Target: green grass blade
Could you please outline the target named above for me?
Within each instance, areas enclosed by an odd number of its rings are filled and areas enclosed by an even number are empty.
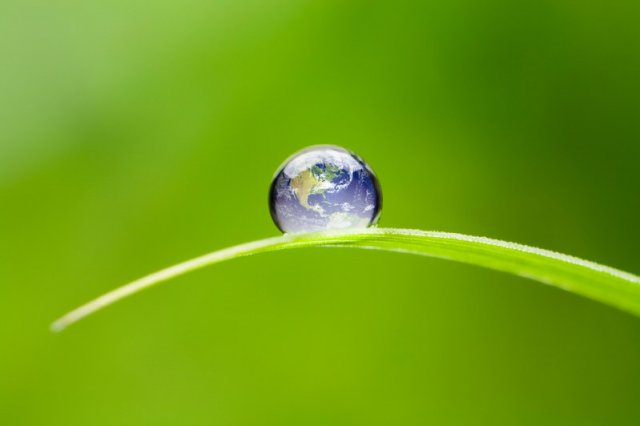
[[[567,255],[518,244],[485,238],[450,233],[380,228],[371,228],[357,231],[328,232],[288,235],[253,242],[217,251],[165,269],[132,282],[103,295],[63,316],[51,325],[52,331],[59,331],[87,316],[126,297],[162,282],[206,266],[241,257],[280,250],[308,247],[346,247],[381,250],[444,258],[506,272],[525,277],[579,294],[640,316],[640,277],[632,274]]]

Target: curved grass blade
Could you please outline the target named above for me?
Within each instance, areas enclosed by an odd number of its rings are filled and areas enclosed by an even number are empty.
[[[443,258],[506,272],[525,277],[570,291],[640,316],[640,277],[632,274],[567,255],[513,243],[486,238],[450,233],[384,228],[371,228],[357,231],[335,231],[290,235],[261,240],[220,250],[165,269],[132,282],[103,295],[63,316],[51,325],[52,331],[59,331],[87,316],[122,299],[157,284],[206,266],[241,257],[280,250],[308,247],[347,247],[390,251]]]

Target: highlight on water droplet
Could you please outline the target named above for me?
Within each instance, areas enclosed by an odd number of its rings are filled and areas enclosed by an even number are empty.
[[[335,145],[319,145],[307,148],[291,156],[277,171],[271,185],[269,199],[271,215],[276,225],[283,233],[295,233],[336,229],[365,228],[376,224],[380,216],[382,204],[382,195],[378,179],[367,163],[353,152]]]

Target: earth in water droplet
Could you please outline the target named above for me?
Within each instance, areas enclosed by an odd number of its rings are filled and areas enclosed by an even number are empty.
[[[295,233],[336,229],[365,228],[376,224],[381,213],[382,195],[378,181],[373,171],[359,156],[339,146],[321,145],[307,148],[293,155],[278,169],[271,186],[269,199],[272,218],[279,229],[286,233]]]

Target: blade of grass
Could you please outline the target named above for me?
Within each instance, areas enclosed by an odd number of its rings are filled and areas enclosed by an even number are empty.
[[[87,316],[122,299],[157,284],[206,266],[241,257],[280,250],[309,247],[345,247],[382,250],[443,258],[506,272],[525,277],[569,291],[618,308],[640,316],[640,277],[629,273],[571,256],[518,244],[486,238],[450,233],[384,228],[370,228],[356,231],[336,231],[290,235],[256,241],[216,251],[154,273],[109,292],[70,312],[53,323],[51,329],[57,332]]]

